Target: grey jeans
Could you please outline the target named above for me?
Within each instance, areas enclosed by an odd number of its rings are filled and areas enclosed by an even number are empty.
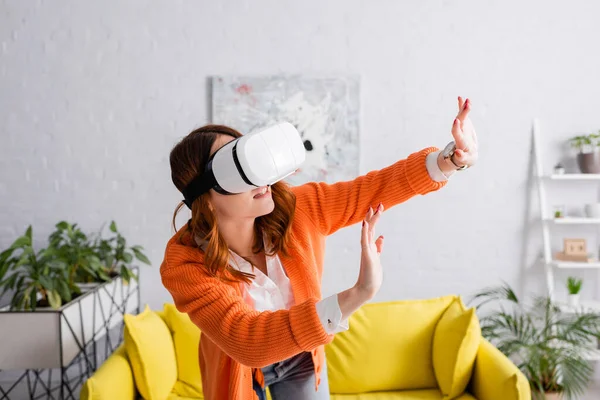
[[[326,361],[323,365],[320,376],[321,380],[317,391],[315,391],[315,374],[313,361],[311,352],[304,352],[287,359],[262,368],[265,381],[265,387],[268,387],[273,400],[330,400]],[[254,380],[254,388],[260,400],[266,400],[266,394],[264,389]]]

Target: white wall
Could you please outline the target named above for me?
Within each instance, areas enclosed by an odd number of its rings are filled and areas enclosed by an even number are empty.
[[[31,223],[40,246],[57,221],[66,218],[91,231],[114,217],[130,242],[144,246],[154,265],[142,273],[142,300],[156,309],[171,298],[160,282],[159,271],[174,209],[181,197],[171,182],[168,155],[175,142],[191,130],[209,121],[207,77],[215,74],[354,73],[362,75],[360,172],[381,168],[428,145],[443,146],[451,139],[449,129],[456,110],[456,95],[470,96],[474,109],[471,115],[480,137],[481,161],[475,168],[454,176],[449,185],[439,192],[414,199],[385,213],[380,230],[386,237],[384,285],[376,300],[437,296],[450,293],[469,295],[486,285],[499,283],[501,279],[517,285],[527,261],[539,250],[539,230],[530,231],[529,251],[524,253],[525,219],[537,216],[535,197],[532,217],[527,216],[531,120],[537,115],[544,131],[547,169],[562,155],[561,143],[574,132],[600,129],[600,54],[598,50],[600,3],[592,1],[300,1],[61,1],[0,0],[0,249],[5,247]],[[350,227],[329,239],[323,292],[324,296],[352,285],[358,272],[359,227]],[[527,272],[527,289],[538,290],[544,285],[540,274]],[[567,186],[593,199],[597,194],[580,186]],[[183,212],[178,227],[188,218]]]

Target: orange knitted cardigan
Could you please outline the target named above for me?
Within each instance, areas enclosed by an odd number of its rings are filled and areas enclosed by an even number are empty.
[[[438,150],[435,146],[414,153],[386,168],[370,172],[351,181],[330,184],[314,182],[291,188],[296,197],[296,210],[292,225],[293,244],[289,257],[280,256],[293,290],[295,305],[288,310],[258,312],[244,302],[239,284],[226,283],[207,274],[203,266],[203,252],[195,246],[189,234],[185,234],[186,224],[168,241],[160,271],[163,284],[170,293],[177,309],[187,314],[202,332],[199,350],[199,357],[204,395],[207,400],[237,399],[242,400],[257,399],[252,382],[254,376],[264,385],[260,368],[288,358],[305,351],[312,352],[318,387],[320,380],[321,365],[325,362],[324,346],[334,338],[326,333],[318,317],[315,305],[321,298],[321,282],[325,249],[325,237],[342,228],[362,221],[370,205],[376,207],[381,201],[386,209],[405,201],[418,194],[422,195],[443,187],[446,182],[435,182],[428,174],[425,161],[427,154]],[[182,232],[183,244],[178,244],[176,238]]]

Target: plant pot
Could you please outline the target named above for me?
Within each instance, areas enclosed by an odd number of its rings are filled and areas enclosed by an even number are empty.
[[[90,283],[76,283],[77,287],[78,286],[82,293],[85,293],[96,288],[97,287],[101,284],[103,283],[99,282],[92,282]]]
[[[563,396],[562,397],[562,393],[546,393],[545,395],[545,399],[548,400],[562,400]]]
[[[578,294],[569,294],[568,299],[568,303],[570,307],[578,307],[579,305],[579,299],[580,295]]]
[[[541,394],[540,392],[536,391],[532,391],[531,395],[533,400],[563,400],[563,394],[560,392],[556,392]]]
[[[50,308],[38,308],[34,311],[9,311],[7,306],[0,311],[0,370],[41,369],[67,367],[75,357],[94,341],[101,338],[123,321],[123,313],[135,313],[140,308],[138,283],[133,279],[126,285],[120,276],[108,282],[98,285],[74,299],[57,310]]]
[[[595,174],[600,173],[600,153],[597,151],[587,153],[579,153],[577,156],[577,162],[580,169],[582,173],[591,173]]]
[[[586,217],[591,218],[600,218],[600,203],[595,203],[591,204],[585,204],[584,209]]]

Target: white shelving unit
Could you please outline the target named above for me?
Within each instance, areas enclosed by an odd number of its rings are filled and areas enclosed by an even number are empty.
[[[544,176],[544,178],[552,180],[600,180],[600,174],[561,174],[563,175],[552,174],[554,175]]]
[[[562,261],[553,259],[550,236],[551,225],[600,225],[600,218],[567,217],[559,218],[554,218],[550,215],[547,204],[545,183],[549,181],[580,181],[579,184],[600,183],[600,174],[560,174],[544,175],[543,171],[540,144],[540,136],[539,121],[535,119],[533,125],[533,147],[535,166],[535,176],[537,184],[541,211],[543,246],[543,258],[548,294],[555,302],[555,281],[554,274],[555,268],[562,269],[600,269],[600,261],[592,262],[574,262]],[[600,312],[600,301],[581,301],[577,307],[572,307],[565,303],[557,302],[562,312],[569,313],[576,313],[577,311]],[[600,350],[591,350],[586,359],[590,361],[600,361]]]
[[[557,224],[575,224],[573,225],[582,224],[600,224],[600,218],[594,218],[572,217],[565,217],[563,218],[552,218],[546,219],[546,222],[551,222]]]
[[[572,262],[556,260],[553,259],[550,237],[550,227],[553,225],[600,225],[600,218],[567,217],[559,218],[554,218],[549,215],[546,198],[546,190],[545,185],[548,180],[557,181],[581,181],[581,185],[589,181],[598,181],[600,184],[600,174],[581,174],[543,175],[542,160],[540,146],[540,133],[538,119],[534,120],[532,132],[533,136],[533,147],[535,166],[535,176],[537,184],[541,211],[543,244],[544,250],[543,255],[548,293],[550,297],[554,299],[554,268],[567,269],[600,269],[600,261],[592,262]],[[600,311],[600,302],[594,303],[594,310]]]

